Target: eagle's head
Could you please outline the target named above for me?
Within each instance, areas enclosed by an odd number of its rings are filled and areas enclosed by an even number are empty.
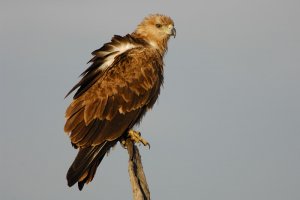
[[[167,48],[167,41],[169,40],[170,36],[176,36],[176,29],[175,29],[173,20],[169,17],[164,15],[158,14],[152,14],[146,17],[145,17],[143,21],[139,24],[134,32],[135,35],[147,41],[148,43],[162,52],[164,52]]]

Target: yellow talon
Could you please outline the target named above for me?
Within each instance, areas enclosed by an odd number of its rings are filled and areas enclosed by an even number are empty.
[[[141,133],[137,131],[131,129],[131,130],[128,131],[128,137],[133,141],[136,143],[141,143],[145,146],[148,146],[150,150],[150,144],[145,139],[141,137]]]

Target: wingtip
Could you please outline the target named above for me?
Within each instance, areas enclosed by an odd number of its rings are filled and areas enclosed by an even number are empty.
[[[84,186],[84,182],[78,182],[78,188],[81,192]]]
[[[70,187],[74,186],[77,182],[78,182],[78,188],[81,192],[84,186],[85,182],[85,181],[74,181],[74,179],[70,179],[72,178],[67,175],[67,185]]]
[[[71,167],[70,167],[67,173],[66,177],[68,186],[71,187],[78,181],[74,178],[74,175],[73,177],[74,172]]]
[[[76,183],[69,181],[71,180],[67,179],[67,184],[70,188],[71,187]]]

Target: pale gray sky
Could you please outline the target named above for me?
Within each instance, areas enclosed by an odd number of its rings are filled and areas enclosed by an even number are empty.
[[[104,2],[100,1],[0,1],[0,60],[1,72],[0,169],[0,199],[6,200],[19,199],[42,200],[63,199],[131,199],[131,191],[127,170],[127,152],[118,146],[103,161],[99,167],[94,181],[79,192],[77,187],[68,188],[65,175],[76,154],[63,130],[65,110],[71,99],[64,99],[65,95],[78,80],[78,75],[87,67],[86,62],[91,58],[90,53],[109,40],[113,34],[124,34],[132,32],[137,24],[149,13],[162,13],[170,16],[174,19],[178,36],[170,41],[168,53],[165,58],[165,84],[157,105],[144,119],[140,127],[144,137],[151,143],[151,151],[141,146],[141,151],[145,170],[153,199],[258,200],[300,200],[300,88],[300,11],[300,0],[229,0],[143,1],[145,0]]]

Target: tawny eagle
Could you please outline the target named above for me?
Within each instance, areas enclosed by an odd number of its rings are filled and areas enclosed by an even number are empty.
[[[69,135],[71,142],[74,147],[79,149],[78,153],[67,173],[68,186],[72,186],[77,182],[80,190],[93,179],[98,166],[109,149],[132,133],[137,133],[131,129],[135,124],[139,123],[142,118],[147,111],[152,108],[158,97],[160,92],[160,88],[163,82],[163,58],[167,50],[167,43],[170,37],[176,35],[173,21],[170,17],[159,14],[146,16],[133,33],[122,36],[116,35],[99,49],[92,52],[93,58],[88,62],[92,64],[81,74],[82,78],[70,91],[67,96],[71,93],[76,90],[73,100],[67,109],[65,114],[66,120],[64,131]],[[147,144],[146,140],[140,139],[145,144]]]

